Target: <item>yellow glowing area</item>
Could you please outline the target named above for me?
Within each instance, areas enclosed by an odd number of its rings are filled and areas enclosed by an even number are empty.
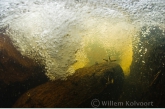
[[[133,52],[132,51],[132,41],[133,37],[136,33],[136,32],[133,26],[128,23],[124,22],[122,22],[117,24],[109,27],[111,27],[111,30],[109,31],[107,31],[107,37],[102,40],[100,39],[103,43],[104,47],[104,48],[109,49],[111,48],[114,49],[110,51],[114,51],[118,52],[116,54],[109,52],[108,56],[109,54],[112,58],[113,56],[121,66],[123,70],[125,75],[129,75],[130,71],[130,64],[131,66]]]
[[[119,63],[121,66],[123,70],[125,75],[129,75],[130,71],[130,64],[131,66],[133,52],[132,51],[132,45],[128,46],[126,46],[125,49],[127,50],[124,51],[122,56],[121,57],[121,62]],[[131,43],[131,42],[130,41],[130,43]]]
[[[78,51],[76,54],[76,58],[77,62],[72,66],[75,70],[83,67],[88,63],[88,58],[87,60],[86,56],[83,51]]]
[[[130,64],[131,66],[133,52],[132,51],[132,41],[133,37],[136,33],[134,27],[127,22],[123,22],[115,23],[107,21],[105,21],[101,19],[100,22],[102,23],[98,23],[94,20],[96,19],[94,19],[86,21],[85,26],[87,27],[87,31],[86,29],[85,34],[82,41],[82,49],[80,50],[75,54],[77,62],[70,67],[71,68],[72,68],[75,70],[81,68],[85,66],[89,66],[93,65],[97,63],[106,62],[102,59],[108,59],[109,55],[113,60],[117,60],[116,63],[120,64],[123,69],[125,75],[129,75],[130,71]]]

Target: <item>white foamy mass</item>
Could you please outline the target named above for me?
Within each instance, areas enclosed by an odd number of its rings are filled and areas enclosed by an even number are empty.
[[[164,28],[165,20],[165,0],[0,0],[0,28],[6,28],[5,34],[9,35],[15,46],[22,54],[37,61],[41,64],[45,65],[46,74],[51,80],[60,79],[66,79],[66,77],[73,74],[75,69],[70,67],[79,61],[82,61],[81,67],[86,65],[89,61],[87,54],[85,54],[84,48],[91,42],[97,38],[105,49],[111,46],[109,44],[118,46],[114,40],[118,38],[119,31],[115,31],[117,32],[112,34],[112,32],[118,28],[122,30],[119,32],[124,32],[128,35],[129,34],[133,34],[133,29],[139,29],[144,26],[148,26],[157,25]],[[79,60],[76,57],[76,53],[81,52],[81,59]],[[126,41],[127,37],[126,38],[123,34],[122,41]],[[109,38],[111,33],[114,38]],[[122,46],[120,46],[116,47],[116,49]]]

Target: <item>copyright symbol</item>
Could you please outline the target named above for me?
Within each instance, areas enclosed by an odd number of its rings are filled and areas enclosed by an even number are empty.
[[[95,108],[99,107],[100,103],[101,102],[97,99],[93,99],[91,102],[91,106]]]

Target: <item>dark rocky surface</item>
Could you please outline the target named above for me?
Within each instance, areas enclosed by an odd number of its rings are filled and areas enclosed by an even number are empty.
[[[58,80],[51,82],[51,81],[29,90],[20,97],[14,105],[13,107],[92,107],[91,104],[91,100],[96,99],[96,98],[100,100],[117,100],[119,97],[121,93],[124,77],[123,71],[119,65],[114,63],[106,62],[107,63],[102,63],[88,67],[83,68],[76,70],[75,74],[72,74],[74,75],[68,77],[67,80]]]
[[[16,50],[8,36],[1,34],[0,35],[0,107],[11,107],[16,100],[20,97],[20,95],[31,88],[32,88],[47,81],[48,80],[44,73],[44,68],[36,63],[32,60],[28,58],[23,56]]]

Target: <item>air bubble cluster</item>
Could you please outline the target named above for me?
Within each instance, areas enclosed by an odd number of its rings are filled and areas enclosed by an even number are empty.
[[[135,35],[135,29],[137,30],[144,26],[157,25],[164,28],[165,18],[165,2],[162,0],[119,0],[25,0],[0,0],[0,29],[5,28],[5,32],[2,33],[9,35],[15,47],[20,51],[22,55],[27,56],[35,60],[39,63],[45,65],[46,74],[51,80],[60,79],[66,79],[66,77],[73,74],[75,70],[67,70],[73,67],[74,69],[74,64],[79,61],[84,63],[80,63],[79,65],[84,66],[91,59],[88,59],[88,53],[79,53],[82,52],[86,52],[88,47],[89,42],[100,41],[101,45],[104,49],[105,52],[110,51],[110,48],[114,48],[118,54],[118,58],[121,64],[121,65],[125,65],[123,59],[132,61],[125,56],[127,56],[127,52],[131,53],[132,42]],[[147,48],[143,48],[145,53],[147,52]],[[147,34],[149,33],[144,33],[144,38]],[[122,46],[125,49],[120,50]],[[77,57],[76,53],[81,55]],[[120,29],[117,32],[116,28]],[[115,42],[120,42],[120,46],[118,43]]]

